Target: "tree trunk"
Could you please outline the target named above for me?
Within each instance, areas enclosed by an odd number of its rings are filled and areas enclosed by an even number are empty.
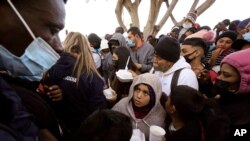
[[[124,0],[124,5],[127,10],[128,11],[131,18],[132,24],[132,26],[136,26],[140,28],[140,25],[138,11],[138,7],[141,1],[142,0],[135,0],[132,4],[131,0]]]
[[[118,0],[116,6],[115,10],[116,16],[118,23],[124,30],[125,31],[127,31],[127,28],[122,20],[123,2],[125,0]]]
[[[179,0],[171,0],[171,2],[169,5],[169,0],[150,0],[150,9],[148,19],[143,31],[145,40],[148,36],[149,35],[153,35],[153,36],[157,35],[157,34],[166,22],[170,16],[175,26],[176,25],[181,25],[182,19],[179,23],[177,21],[172,13],[178,1]],[[127,31],[127,28],[122,20],[122,12],[124,7],[126,8],[131,18],[132,24],[132,26],[136,26],[140,28],[140,24],[138,12],[138,8],[141,2],[141,0],[135,0],[132,4],[131,0],[117,0],[117,3],[115,11],[118,22],[120,26],[124,28],[125,31]],[[216,0],[207,0],[201,4],[198,8],[196,8],[199,2],[199,0],[194,0],[192,5],[187,13],[197,11],[197,16],[201,15],[201,14],[209,8]],[[157,19],[159,14],[160,8],[163,2],[166,2],[167,10],[166,12],[158,24],[156,24]]]
[[[164,0],[151,0],[150,3],[151,3],[150,5],[150,9],[148,18],[146,26],[144,28],[144,33],[143,31],[144,37],[145,38],[146,38],[150,35],[156,36],[154,35],[153,35],[155,23],[156,23],[158,15],[159,15],[160,8],[163,1]]]
[[[156,35],[160,30],[163,26],[169,17],[176,5],[178,1],[179,0],[172,0],[170,5],[168,9],[163,17],[159,23],[159,24],[155,26],[153,34]]]

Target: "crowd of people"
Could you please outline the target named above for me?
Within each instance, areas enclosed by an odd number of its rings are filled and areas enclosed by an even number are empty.
[[[152,35],[145,37],[138,27],[132,26],[126,31],[121,27],[117,27],[113,34],[108,34],[103,38],[96,33],[92,33],[87,36],[77,31],[70,31],[64,41],[60,41],[58,34],[64,27],[66,0],[39,0],[35,1],[25,0],[8,0],[1,1],[0,8],[0,113],[0,140],[7,141],[127,141],[136,136],[143,141],[150,141],[150,126],[156,125],[165,129],[166,133],[162,140],[171,141],[218,141],[239,140],[235,134],[236,129],[250,129],[250,60],[246,57],[250,55],[250,18],[240,21],[226,19],[218,23],[212,30],[208,25],[200,26],[196,21],[197,16],[196,12],[191,12],[184,18],[182,26],[176,26],[168,33],[157,38]],[[123,82],[116,73],[123,69],[133,77]],[[103,92],[107,89],[111,90],[111,99]],[[250,136],[247,132],[245,138]],[[126,37],[123,32],[127,32]]]

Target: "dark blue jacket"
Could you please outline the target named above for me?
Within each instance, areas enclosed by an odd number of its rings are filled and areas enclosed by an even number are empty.
[[[76,59],[68,53],[62,53],[60,58],[56,64],[48,71],[50,77],[46,80],[51,84],[59,84],[63,94],[63,100],[59,102],[53,106],[58,116],[69,130],[74,130],[78,128],[83,120],[94,111],[98,109],[103,109],[107,108],[107,102],[105,97],[103,94],[104,82],[97,74],[89,75],[85,73],[82,74],[78,83],[76,77],[71,75],[73,70]]]
[[[1,124],[5,125],[9,128],[16,134],[18,134],[22,141],[34,141],[38,135],[38,129],[36,125],[34,124],[33,120],[32,115],[27,112],[25,107],[24,107],[21,99],[14,90],[10,86],[10,85],[5,82],[5,80],[0,77],[0,116]],[[0,140],[2,141],[13,140],[17,139],[7,130],[1,126],[0,131]]]

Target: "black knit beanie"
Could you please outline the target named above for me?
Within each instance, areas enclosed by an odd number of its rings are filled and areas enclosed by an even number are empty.
[[[227,31],[225,32],[224,32],[217,37],[215,43],[216,45],[217,43],[217,41],[222,38],[226,37],[230,38],[233,42],[237,39],[237,36],[235,32],[231,31]]]
[[[168,61],[174,62],[174,63],[178,61],[180,56],[180,47],[179,43],[176,39],[166,36],[164,37],[162,37],[158,43],[155,48],[155,51],[156,55],[157,55],[164,59]]]

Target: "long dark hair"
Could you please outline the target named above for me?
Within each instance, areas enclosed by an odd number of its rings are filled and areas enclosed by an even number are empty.
[[[171,102],[171,104],[175,105],[176,111],[178,115],[184,122],[188,122],[190,119],[194,119],[199,120],[200,124],[203,129],[202,133],[206,139],[206,141],[217,141],[221,140],[222,141],[226,139],[229,133],[229,126],[230,124],[228,116],[227,116],[221,111],[216,102],[214,99],[205,99],[205,97],[197,90],[191,87],[183,85],[179,85],[174,88],[171,92],[170,96]]]
[[[180,86],[177,86],[172,90],[170,95],[171,103],[171,104],[175,106],[178,116],[184,121],[186,121],[195,117],[203,110],[205,103],[205,99],[200,92],[193,88],[188,86],[182,85],[178,85]]]
[[[115,48],[114,52],[118,57],[118,67],[116,68],[117,70],[121,69],[125,69],[128,57],[130,57],[130,53],[127,47],[117,47],[119,48]],[[128,69],[130,69],[134,71],[136,70],[136,67],[135,67],[133,62],[131,58],[130,59],[128,65]]]

